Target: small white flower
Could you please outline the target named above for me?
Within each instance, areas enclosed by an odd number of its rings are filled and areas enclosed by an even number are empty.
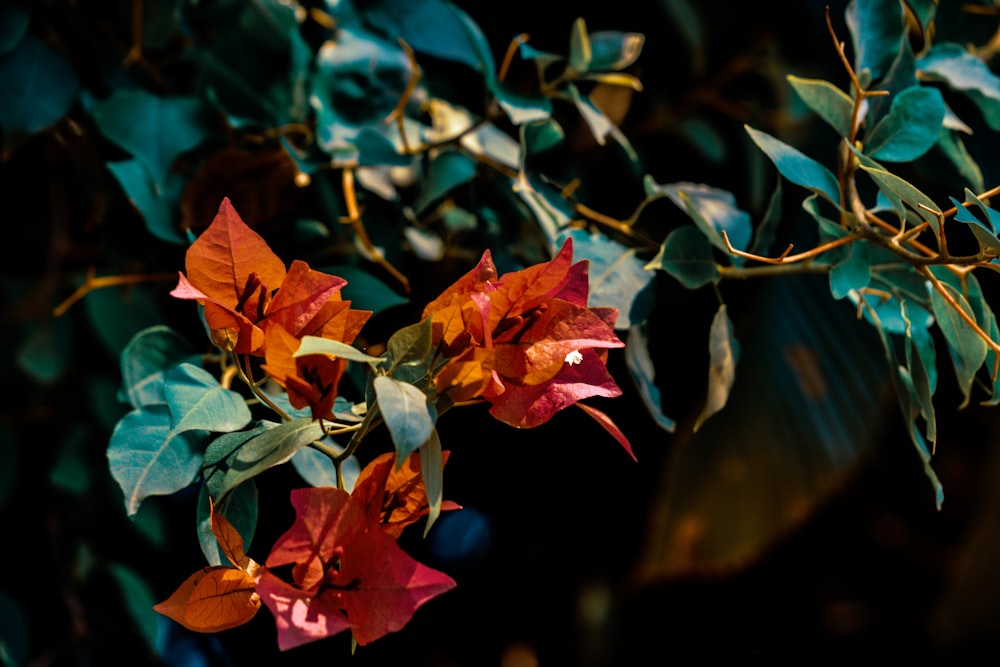
[[[566,355],[564,362],[572,366],[581,363],[583,359],[583,356],[580,351],[574,350]]]

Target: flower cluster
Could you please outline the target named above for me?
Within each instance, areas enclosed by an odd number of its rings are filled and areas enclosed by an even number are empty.
[[[346,362],[331,355],[294,356],[303,336],[316,336],[346,343],[352,343],[372,313],[349,308],[352,302],[342,300],[340,290],[347,284],[344,279],[311,269],[306,262],[295,260],[288,268],[259,235],[246,225],[226,197],[212,222],[188,248],[185,258],[185,270],[171,295],[177,298],[195,300],[203,306],[203,314],[214,344],[226,351],[265,357],[267,373],[287,391],[293,408],[311,407],[314,418],[330,418],[338,384]]]

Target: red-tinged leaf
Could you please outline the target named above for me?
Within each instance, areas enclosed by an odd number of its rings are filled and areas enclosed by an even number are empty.
[[[395,454],[391,452],[381,455],[372,461],[361,471],[352,493],[352,500],[365,508],[366,522],[370,527],[381,526],[382,531],[395,538],[399,537],[406,526],[414,523],[429,512],[429,504],[421,473],[420,451],[410,455],[399,468],[395,468]],[[441,506],[442,510],[460,509],[459,505],[446,500]],[[450,451],[442,451],[442,468],[448,459]]]
[[[492,259],[490,250],[485,251],[477,265],[454,283],[435,299],[426,306],[421,316],[421,321],[430,315],[454,303],[464,300],[456,297],[463,297],[471,293],[479,291],[486,291],[487,285],[497,281],[497,271]]]
[[[581,361],[575,365],[565,364],[557,375],[545,384],[530,386],[516,385],[504,382],[504,392],[490,398],[492,405],[490,412],[497,419],[515,427],[534,427],[547,421],[558,411],[580,400],[593,396],[613,397],[621,395],[621,390],[608,373],[603,362],[594,350],[583,350],[581,354]]]
[[[289,403],[298,410],[309,406],[314,419],[331,419],[338,386],[346,365],[344,361],[331,355],[313,354],[294,356],[301,342],[276,323],[267,328],[266,336],[265,361],[261,368],[288,392]]]
[[[347,284],[344,279],[311,269],[306,262],[295,260],[290,266],[286,277],[271,303],[267,314],[268,320],[283,327],[297,339],[304,335],[310,335],[321,327],[325,322],[316,322],[317,317],[335,295],[339,295],[340,289]],[[330,318],[337,313],[326,307]]]
[[[528,267],[519,271],[504,274],[500,279],[500,288],[491,294],[491,307],[488,325],[491,330],[503,319],[516,316],[530,307],[535,299],[539,299],[558,289],[565,281],[572,265],[572,239],[568,237],[561,249],[551,261]]]
[[[436,387],[439,395],[447,394],[454,402],[466,401],[480,396],[489,385],[492,379],[492,372],[495,362],[495,350],[478,347],[468,349],[463,355],[453,359],[439,371],[435,378]]]
[[[185,264],[187,276],[191,283],[208,296],[234,307],[241,299],[251,274],[256,274],[261,284],[270,290],[277,289],[284,280],[287,271],[282,261],[268,246],[261,236],[248,227],[236,212],[227,197],[221,203],[217,214],[210,225],[199,236],[186,252]]]
[[[549,298],[558,298],[582,306],[587,306],[589,294],[589,261],[579,261],[571,266],[563,282],[546,295]]]
[[[291,528],[277,540],[265,563],[270,568],[288,564],[294,564],[292,575],[295,582],[302,589],[313,589],[323,580],[327,566],[334,561],[337,554],[344,544],[366,529],[364,508],[356,503],[352,503],[350,494],[334,487],[295,488],[291,493],[291,502],[296,512],[296,518]]]
[[[593,418],[619,442],[633,460],[637,460],[630,443],[626,436],[607,414],[591,406],[579,402],[575,405],[583,410]]]
[[[259,608],[261,599],[257,593],[254,578],[242,569],[222,566],[209,566],[190,576],[168,599],[154,606],[154,610],[171,618],[190,630],[208,633],[217,632],[244,624],[254,616]]]
[[[318,595],[292,586],[265,570],[257,582],[257,590],[262,600],[275,618],[278,636],[278,645],[280,650],[285,651],[309,642],[332,636],[354,626],[345,616],[340,609],[339,600],[339,591],[328,589]]]
[[[332,584],[341,588],[341,599],[347,616],[356,626],[351,630],[358,645],[365,645],[401,628],[411,619],[416,609],[431,599],[455,587],[455,581],[443,573],[423,565],[408,556],[389,535],[378,532],[369,532],[361,535],[345,547],[340,570],[333,579]]]

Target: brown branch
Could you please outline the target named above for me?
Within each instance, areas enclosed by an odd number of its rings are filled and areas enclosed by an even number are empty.
[[[373,260],[380,266],[392,275],[403,287],[405,292],[409,295],[411,290],[409,282],[405,275],[388,262],[382,254],[374,245],[369,237],[361,219],[360,211],[357,200],[354,176],[354,169],[346,166],[343,170],[342,181],[346,208],[349,215],[343,222],[351,225],[357,238]]]
[[[736,256],[772,265],[789,264],[797,263],[810,259],[830,250],[864,238],[861,233],[853,233],[816,247],[808,251],[794,255],[789,254],[793,247],[791,243],[778,258],[771,258],[739,250],[733,246],[725,229],[720,231],[729,252]]]
[[[54,317],[59,317],[66,313],[76,302],[80,300],[93,290],[116,286],[146,282],[173,280],[177,278],[177,273],[150,274],[146,275],[138,274],[96,277],[96,271],[92,266],[88,271],[84,284],[79,287],[66,299],[53,309],[52,313]]]
[[[514,55],[521,44],[527,42],[530,37],[528,33],[522,33],[512,39],[508,46],[503,60],[497,74],[497,80],[503,83],[511,65]]]
[[[384,122],[388,124],[395,121],[403,145],[404,153],[409,155],[413,153],[409,145],[405,130],[405,108],[416,89],[421,77],[419,65],[414,50],[401,38],[396,39],[407,55],[411,69],[411,76],[395,108],[386,118]]]

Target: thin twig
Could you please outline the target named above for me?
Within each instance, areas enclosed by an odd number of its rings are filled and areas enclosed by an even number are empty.
[[[84,284],[79,287],[66,299],[52,310],[54,317],[62,316],[77,302],[93,290],[116,286],[146,282],[157,281],[176,280],[178,273],[150,274],[146,275],[138,274],[111,276],[95,277],[96,271],[92,266],[88,271]]]
[[[350,167],[344,167],[342,179],[345,202],[348,215],[344,222],[351,224],[358,239],[374,261],[392,275],[403,287],[407,295],[412,292],[407,277],[385,259],[381,252],[374,246],[362,222],[356,194],[354,175],[354,169]]]
[[[413,153],[409,145],[405,130],[405,109],[417,87],[421,77],[419,65],[414,50],[401,38],[396,39],[407,55],[411,69],[411,75],[406,87],[392,112],[387,116],[384,122],[388,124],[395,120],[403,147],[404,153],[408,155]]]
[[[771,258],[739,250],[733,246],[725,230],[719,230],[730,254],[763,263],[776,265],[797,263],[810,259],[830,250],[864,238],[861,233],[853,233],[826,243],[804,252],[794,255],[789,255],[794,245],[790,244],[778,258]]]

